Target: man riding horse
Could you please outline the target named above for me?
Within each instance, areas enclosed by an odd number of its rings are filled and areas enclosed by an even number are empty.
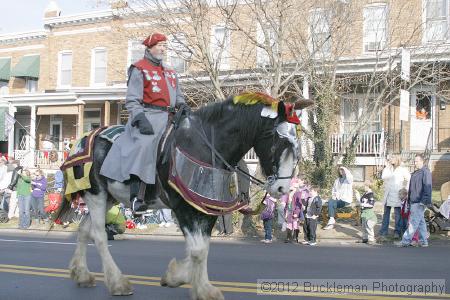
[[[125,105],[129,113],[129,118],[124,132],[112,146],[101,168],[100,174],[108,178],[122,182],[130,180],[130,200],[132,209],[136,213],[143,213],[148,206],[144,199],[147,184],[150,189],[148,193],[155,196],[156,190],[155,180],[158,145],[167,125],[169,114],[174,113],[176,108],[186,106],[184,98],[180,88],[177,74],[174,70],[164,65],[163,60],[167,45],[167,37],[159,33],[153,33],[142,42],[146,47],[144,57],[130,66],[128,73],[128,86]]]

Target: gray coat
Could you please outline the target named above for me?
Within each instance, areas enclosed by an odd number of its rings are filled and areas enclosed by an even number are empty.
[[[142,72],[132,66],[129,73],[129,81],[126,98],[126,107],[129,113],[129,118],[125,128],[125,132],[115,141],[103,163],[100,174],[114,180],[122,182],[129,179],[131,175],[136,175],[143,181],[148,184],[154,184],[155,180],[157,153],[157,150],[159,142],[168,122],[168,113],[166,112],[143,107],[143,93],[144,85]],[[131,123],[135,116],[144,111],[146,117],[153,127],[154,135],[142,135],[137,127],[132,127]],[[166,79],[169,90],[171,106],[178,106],[185,101],[177,79],[177,84],[175,89]]]

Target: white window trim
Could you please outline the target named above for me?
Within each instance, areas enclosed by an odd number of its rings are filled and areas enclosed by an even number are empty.
[[[329,30],[330,34],[332,34],[331,30],[332,22],[332,13],[333,12],[328,9],[324,8],[317,8],[309,10],[308,21],[308,43],[309,49],[311,53],[314,51],[313,46],[313,42],[312,38],[313,32],[311,31],[312,27],[309,21],[310,20],[313,13],[321,12],[325,12],[329,14]],[[314,57],[318,58],[323,57],[330,57],[333,51],[332,45],[333,47],[333,40],[332,35],[329,40],[330,42],[330,50],[327,54],[322,51],[317,51],[314,55]]]
[[[227,28],[226,24],[220,23],[222,24],[217,24],[212,26],[211,30],[210,49],[211,54],[213,54],[213,45],[216,41],[215,34],[215,30],[218,28],[225,28],[226,40],[224,40],[224,45],[228,45],[229,49],[225,49],[225,51],[222,51],[220,65],[219,63],[218,70],[224,71],[222,70],[228,70],[230,69],[231,47],[231,31]]]
[[[127,54],[127,58],[126,73],[128,77],[128,69],[133,62],[131,61],[132,57],[132,48],[133,42],[140,42],[140,39],[129,39],[128,42]]]
[[[428,41],[426,36],[427,24],[427,16],[426,18],[427,12],[427,0],[422,0],[422,44],[439,44],[450,41],[450,16],[449,12],[450,8],[450,0],[446,0],[446,9],[447,15],[446,13],[447,29],[447,35],[445,40],[443,41]]]
[[[107,77],[108,67],[108,52],[106,47],[96,47],[91,50],[91,59],[90,82],[90,86],[106,86],[108,75]],[[106,69],[105,76],[105,82],[103,83],[95,83],[95,52],[98,50],[104,50],[105,52]]]
[[[61,75],[62,59],[62,55],[65,54],[71,54],[72,56],[71,74],[72,76],[73,72],[73,52],[70,50],[63,50],[58,53],[58,68],[57,87],[60,88],[70,88],[72,85],[73,77],[71,76],[71,83],[67,85],[62,85],[61,82]]]
[[[174,67],[171,60],[172,57],[175,57],[183,60],[184,64],[184,70],[183,72],[179,72],[179,74],[185,74],[187,71],[187,60],[189,60],[178,53],[177,52],[177,51],[172,50],[171,43],[173,43],[173,40],[175,40],[177,34],[173,34],[175,35],[169,35],[168,38],[168,46],[169,46],[167,50],[167,61],[169,65],[171,65],[172,69]],[[184,39],[186,44],[187,44],[187,40],[186,35],[179,39]],[[185,35],[182,33],[177,33],[180,34]],[[186,48],[188,47],[183,47]]]
[[[340,120],[339,133],[341,134],[345,134],[344,127],[344,107],[343,102],[345,99],[348,100],[357,100],[358,102],[358,117],[360,117],[361,116],[363,111],[362,106],[363,108],[365,97],[366,99],[365,94],[353,94],[349,95],[344,95],[342,96],[340,106],[341,104],[340,113]],[[372,94],[373,97],[371,97],[366,101],[370,101],[379,97],[380,94]],[[381,116],[382,110],[380,110],[380,112],[378,116],[379,117],[380,127],[382,122]]]
[[[389,24],[390,8],[388,4],[386,3],[375,3],[364,6],[363,11],[363,39],[362,43],[363,53],[366,54],[372,54],[382,50],[374,51],[367,51],[365,50],[366,40],[364,29],[364,21],[365,23],[364,16],[364,9],[366,8],[381,7],[385,7],[386,9],[386,28],[386,34],[385,41],[385,46],[386,48],[389,40]]]

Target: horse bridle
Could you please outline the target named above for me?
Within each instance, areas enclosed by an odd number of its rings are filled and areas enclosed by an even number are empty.
[[[279,176],[275,158],[275,151],[274,147],[271,148],[272,164],[272,170],[275,174],[267,176],[267,181],[265,182],[262,181],[243,170],[238,166],[233,166],[225,160],[221,154],[215,149],[213,140],[212,144],[208,139],[204,130],[203,126],[200,121],[201,130],[196,127],[195,122],[192,122],[194,128],[199,134],[201,138],[210,149],[213,155],[219,158],[219,159],[226,167],[230,171],[238,173],[245,177],[251,182],[264,189],[274,184],[275,181],[281,179],[291,179],[294,175],[295,169],[298,163],[298,160],[290,176]],[[278,120],[276,120],[273,127],[271,131],[273,140],[272,146],[275,142],[275,135],[278,134],[277,129],[279,124],[280,124]],[[281,136],[280,138],[286,138]]]

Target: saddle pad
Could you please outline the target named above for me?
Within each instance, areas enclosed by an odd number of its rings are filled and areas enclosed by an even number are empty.
[[[104,139],[110,142],[110,143],[114,143],[114,142],[125,130],[125,126],[123,125],[113,125],[115,126],[111,126],[102,131],[99,136]]]

